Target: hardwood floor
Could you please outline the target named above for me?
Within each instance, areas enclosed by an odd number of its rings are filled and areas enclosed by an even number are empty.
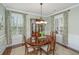
[[[67,49],[69,49],[78,53],[79,53],[79,51],[76,50],[69,47],[57,42],[57,44],[58,44],[66,48]]]
[[[2,55],[10,55],[12,50],[12,47],[7,47],[9,48],[6,48]]]
[[[25,45],[23,44],[25,43],[20,43],[22,44],[17,44],[6,48],[2,55],[10,55],[13,48],[14,49]]]
[[[7,48],[6,49],[3,54],[4,55],[25,55],[25,49],[24,44],[18,44]],[[77,52],[67,48],[59,44],[56,44],[56,48],[55,55],[79,55],[79,53]],[[29,54],[27,55],[39,55],[39,52],[38,54],[34,54],[35,51],[34,51]],[[42,55],[46,55],[43,51],[42,54]],[[51,54],[49,55],[54,55],[52,54]]]

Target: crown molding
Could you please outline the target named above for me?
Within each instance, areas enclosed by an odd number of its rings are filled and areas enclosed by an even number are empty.
[[[21,10],[19,10],[11,8],[6,7],[5,6],[6,10],[14,11],[22,13],[29,15],[42,16],[40,14],[29,12]],[[46,15],[43,15],[43,17],[46,17]]]
[[[69,10],[79,6],[79,4],[75,4],[77,5],[74,5],[70,7],[57,12],[53,13],[49,15],[46,16],[49,17],[56,14]]]

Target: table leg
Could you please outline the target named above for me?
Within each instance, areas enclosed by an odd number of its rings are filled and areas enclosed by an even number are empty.
[[[40,55],[42,55],[42,51],[40,47]]]
[[[38,50],[40,55],[42,55],[42,51],[40,46],[39,45]]]

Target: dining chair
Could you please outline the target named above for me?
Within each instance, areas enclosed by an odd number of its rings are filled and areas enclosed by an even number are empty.
[[[49,55],[53,53],[54,56],[55,52],[55,48],[56,42],[56,37],[55,33],[51,33],[51,35],[46,35],[46,39],[49,40],[50,40],[52,41],[48,44],[43,46],[42,49],[45,53],[46,52],[47,55]]]
[[[52,39],[51,43],[48,45],[48,49],[49,55],[51,53],[55,54],[55,50],[56,42],[56,33],[54,32],[52,32],[50,36],[50,39]]]
[[[24,39],[25,51],[25,55],[28,54],[26,55],[31,55],[35,54],[36,56],[37,53],[35,47],[32,46],[28,44],[25,36],[24,35]],[[28,42],[31,42],[33,40],[30,38],[29,37]]]

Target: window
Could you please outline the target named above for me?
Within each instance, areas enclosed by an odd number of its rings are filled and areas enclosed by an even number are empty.
[[[11,28],[12,34],[23,34],[23,18],[21,14],[12,13],[11,16]]]
[[[55,18],[56,31],[58,34],[63,34],[64,25],[64,21],[63,14],[58,14],[60,15],[56,15]]]

